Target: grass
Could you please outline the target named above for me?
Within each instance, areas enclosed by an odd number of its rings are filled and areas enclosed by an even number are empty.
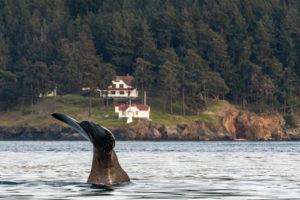
[[[88,97],[73,94],[69,95],[64,95],[53,97],[43,97],[38,104],[34,105],[34,113],[32,113],[31,105],[27,105],[24,110],[23,115],[20,111],[20,109],[16,108],[12,110],[4,112],[0,112],[0,126],[12,127],[17,126],[26,126],[35,127],[39,129],[50,126],[52,124],[63,124],[49,116],[53,111],[63,113],[71,116],[79,121],[86,120],[93,121],[106,127],[111,128],[124,128],[136,124],[136,120],[135,122],[127,126],[125,119],[118,119],[118,116],[114,112],[113,104],[111,102],[107,113],[105,108],[100,106],[101,104],[99,98],[92,98],[93,105],[92,112],[92,116],[88,118]],[[193,115],[182,116],[178,114],[173,114],[173,115],[163,112],[163,100],[156,98],[148,98],[148,104],[151,108],[150,117],[154,123],[170,125],[173,124],[188,124],[196,120],[211,122],[213,121],[214,117],[223,106],[225,101],[208,101],[208,109],[198,115],[199,116]],[[174,113],[179,113],[180,109],[179,103],[175,102],[173,105],[173,109]]]

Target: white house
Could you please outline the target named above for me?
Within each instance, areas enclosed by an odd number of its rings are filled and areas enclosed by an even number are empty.
[[[112,86],[111,84],[108,88],[108,97],[111,98],[130,98],[134,99],[138,97],[138,93],[137,89],[132,86],[132,83],[134,79],[134,77],[128,74],[125,76],[116,76],[112,82]]]
[[[130,105],[126,104],[115,104],[115,112],[118,113],[118,118],[131,118],[129,117],[136,118],[142,118],[149,119],[150,117],[150,107],[147,105],[138,105],[134,104]]]

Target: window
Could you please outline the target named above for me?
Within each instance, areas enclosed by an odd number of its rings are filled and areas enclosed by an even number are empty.
[[[124,85],[123,84],[119,84],[119,88],[124,88]]]
[[[138,111],[136,111],[136,115],[138,115]]]
[[[114,84],[113,83],[112,88],[116,88],[116,84]]]
[[[124,91],[120,91],[120,95],[124,95]]]
[[[111,94],[114,95],[117,93],[115,91],[111,91]]]

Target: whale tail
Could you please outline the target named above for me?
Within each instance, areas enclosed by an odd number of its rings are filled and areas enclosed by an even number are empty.
[[[103,152],[109,152],[114,148],[115,144],[115,140],[113,134],[106,128],[92,122],[87,121],[83,121],[80,123],[71,117],[67,115],[59,113],[53,113],[52,116],[57,119],[69,125],[70,126],[74,129],[86,139],[90,141],[95,147],[98,151]]]
[[[94,152],[93,157],[92,168],[87,182],[92,184],[101,185],[106,185],[117,184],[131,181],[126,172],[122,169],[118,161],[117,155],[113,149],[115,145],[115,140],[113,135],[110,130],[106,129],[106,128],[92,122],[86,121],[78,122],[74,119],[66,115],[59,113],[53,113],[52,116],[57,119],[69,125],[74,129],[80,134],[92,143],[94,147]]]

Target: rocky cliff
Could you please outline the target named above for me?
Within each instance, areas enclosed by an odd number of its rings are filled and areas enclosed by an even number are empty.
[[[118,129],[113,129],[116,139],[121,140],[254,140],[252,141],[261,140],[288,140],[292,139],[296,140],[300,139],[300,133],[299,129],[291,130],[284,130],[285,123],[284,119],[278,115],[258,114],[237,108],[229,103],[225,102],[223,106],[216,113],[211,113],[210,117],[214,119],[209,122],[205,121],[195,121],[188,124],[166,125],[156,124],[148,120],[139,120],[137,124],[128,128]],[[0,128],[0,140],[79,140],[83,139],[80,135],[76,133],[70,128],[63,127],[55,124],[55,125],[39,130],[29,127]]]
[[[140,140],[145,140],[149,139],[158,140],[286,140],[290,139],[284,130],[285,121],[282,117],[275,115],[271,115],[263,114],[259,115],[251,112],[238,109],[228,103],[225,103],[220,111],[212,115],[213,119],[212,122],[194,121],[193,123],[184,125],[158,125],[146,120],[141,120],[133,127],[126,129],[117,129],[113,131],[118,139]]]

